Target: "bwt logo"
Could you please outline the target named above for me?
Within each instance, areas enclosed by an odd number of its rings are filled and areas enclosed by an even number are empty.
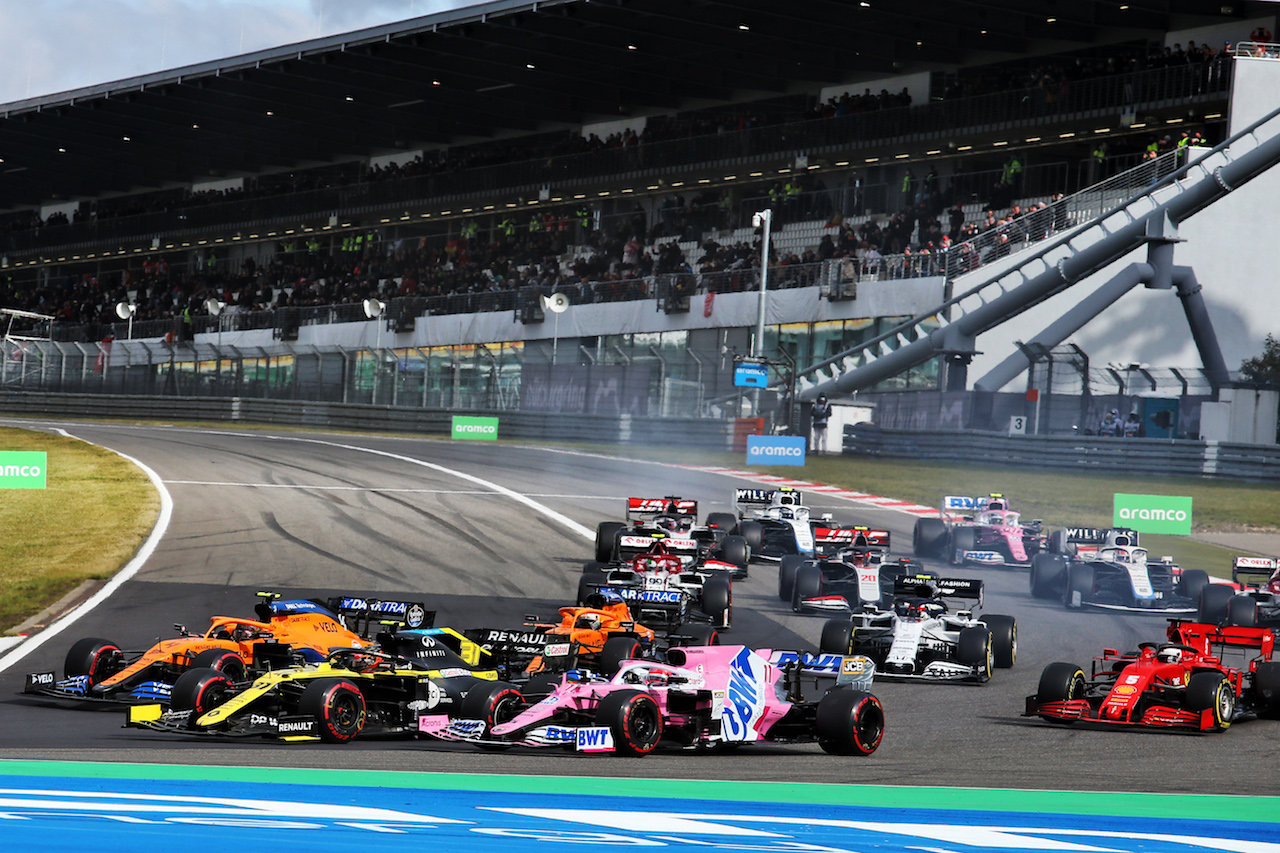
[[[611,730],[606,727],[583,727],[577,729],[575,733],[575,746],[578,751],[594,752],[613,751],[615,747]]]
[[[747,464],[804,465],[806,452],[805,439],[801,437],[775,436],[748,436]]]

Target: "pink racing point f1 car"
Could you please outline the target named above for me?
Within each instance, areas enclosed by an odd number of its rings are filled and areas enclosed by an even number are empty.
[[[884,727],[884,709],[867,690],[875,667],[867,658],[845,657],[834,682],[828,669],[806,667],[804,654],[783,666],[769,662],[776,652],[736,646],[671,648],[667,662],[625,661],[614,677],[607,680],[584,671],[570,671],[548,697],[487,730],[484,721],[425,714],[419,718],[419,731],[438,738],[494,746],[562,747],[581,751],[643,756],[661,745],[689,748],[762,742],[787,743],[818,743],[825,752],[841,755],[869,755],[880,745]],[[804,697],[802,688],[822,691],[815,702]]]

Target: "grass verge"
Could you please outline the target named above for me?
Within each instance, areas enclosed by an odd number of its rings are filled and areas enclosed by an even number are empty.
[[[76,440],[41,432],[0,428],[0,450],[46,452],[47,456],[47,487],[43,490],[8,490],[0,501],[0,529],[6,532],[0,543],[0,626],[6,633],[87,580],[108,578],[135,553],[154,523],[159,510],[159,498],[145,474],[116,453]]]

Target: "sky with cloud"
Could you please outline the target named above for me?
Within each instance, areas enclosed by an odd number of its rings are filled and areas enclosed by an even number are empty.
[[[137,76],[473,5],[469,0],[0,0],[0,104]]]

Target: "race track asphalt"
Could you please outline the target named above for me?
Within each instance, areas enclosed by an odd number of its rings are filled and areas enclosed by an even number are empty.
[[[120,707],[74,707],[21,694],[24,672],[61,668],[66,649],[78,637],[103,636],[132,649],[172,634],[175,622],[203,631],[211,614],[247,615],[259,590],[305,595],[348,593],[422,599],[438,611],[437,625],[518,628],[527,613],[547,617],[572,599],[597,521],[620,518],[626,496],[681,495],[699,500],[700,513],[730,510],[731,489],[746,483],[724,475],[545,448],[498,443],[65,422],[37,422],[135,457],[157,472],[174,498],[173,522],[149,562],[110,599],[0,675],[0,758],[667,778],[692,787],[701,779],[1237,794],[1280,794],[1280,720],[1249,720],[1213,736],[1055,726],[1019,715],[1045,664],[1056,660],[1087,664],[1104,646],[1123,649],[1163,637],[1166,622],[1159,617],[1070,611],[1029,597],[1025,570],[935,568],[945,575],[977,576],[986,582],[986,612],[1016,615],[1020,634],[1017,664],[981,686],[878,682],[874,688],[887,710],[887,731],[881,748],[869,758],[836,758],[808,746],[760,746],[722,754],[662,753],[641,760],[534,751],[494,753],[423,740],[361,738],[345,747],[172,736],[123,728]],[[776,566],[753,563],[750,578],[734,584],[734,626],[725,641],[777,648],[816,648],[823,619],[791,613],[776,597]],[[842,521],[890,528],[897,554],[909,554],[912,516],[815,494],[808,503]],[[492,483],[550,508],[551,516],[469,477]]]

